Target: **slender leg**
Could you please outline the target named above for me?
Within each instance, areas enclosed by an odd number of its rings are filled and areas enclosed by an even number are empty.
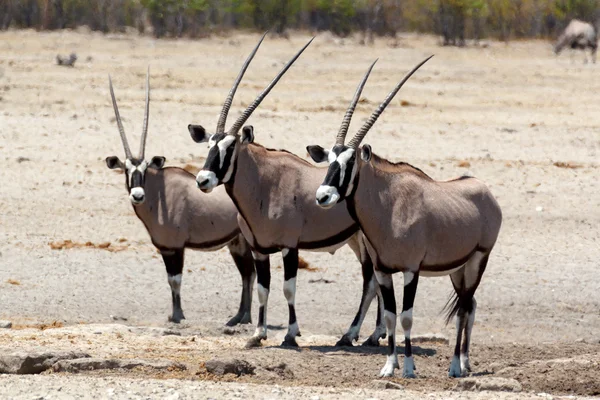
[[[365,244],[365,240],[361,233],[357,233],[348,243],[349,247],[352,249],[361,263],[363,279],[363,287],[360,305],[357,313],[348,330],[336,344],[336,346],[352,346],[354,341],[358,340],[359,335],[362,324],[374,297],[377,293],[378,299],[378,309],[377,326],[375,330],[367,340],[362,344],[366,346],[379,346],[379,338],[385,338],[385,325],[383,321],[383,303],[377,282],[374,275],[373,266],[373,262],[368,252]]]
[[[460,357],[460,361],[461,373],[463,376],[471,372],[471,369],[469,359],[469,351],[471,334],[474,323],[475,317],[475,313],[477,305],[475,298],[472,298],[472,308],[468,315],[465,329],[464,333],[464,337]]]
[[[454,353],[449,371],[449,377],[461,377],[462,375],[460,361],[460,348],[462,336],[463,331],[466,325],[467,317],[465,310],[461,308],[458,310],[456,322],[456,326],[457,334],[455,348]]]
[[[352,346],[354,341],[358,339],[361,326],[371,303],[376,294],[376,289],[377,283],[373,271],[372,261],[367,256],[367,259],[361,262],[363,277],[363,289],[359,309],[348,330],[336,344],[336,346]],[[376,343],[378,346],[378,337]]]
[[[404,378],[415,378],[416,376],[414,372],[415,368],[410,338],[413,316],[413,308],[419,277],[419,271],[415,272],[404,272],[404,283],[403,306],[402,312],[400,318],[402,327],[403,327],[405,339],[405,353],[403,375]]]
[[[478,252],[471,257],[462,270],[457,271],[450,276],[457,295],[457,300],[453,310],[457,315],[457,336],[454,353],[449,370],[449,377],[458,377],[465,376],[471,371],[469,359],[469,353],[471,334],[474,323],[477,304],[474,297],[474,294],[480,282],[487,265],[490,253],[486,254]],[[461,338],[464,331],[464,339]]]
[[[379,347],[379,339],[384,339],[386,336],[386,329],[384,312],[385,310],[381,293],[380,289],[377,283],[375,278],[373,276],[373,280],[375,281],[375,290],[377,297],[377,312],[376,327],[373,333],[369,337],[369,338],[362,343],[363,346],[370,347]]]
[[[380,287],[385,310],[384,314],[388,338],[388,353],[386,363],[380,372],[380,377],[389,377],[393,376],[395,368],[399,368],[395,338],[396,314],[396,303],[395,299],[392,275],[375,270],[375,275]]]
[[[596,64],[596,57],[597,47],[592,47],[591,55],[592,61],[592,63]]]
[[[172,295],[172,315],[168,318],[170,322],[180,323],[182,319],[185,319],[181,305],[180,291],[182,280],[182,273],[184,262],[184,249],[178,249],[174,250],[168,250],[160,251],[167,270],[168,282],[170,286]]]
[[[246,347],[248,348],[260,346],[262,340],[267,339],[267,306],[269,294],[271,277],[270,272],[270,267],[269,256],[253,251],[252,250],[257,277],[257,287],[259,303],[259,314],[257,326],[255,333],[247,342]]]
[[[244,238],[240,235],[237,239],[235,239],[228,245],[231,255],[242,278],[242,293],[238,313],[227,322],[226,326],[234,326],[238,324],[243,324],[252,323],[251,313],[252,295],[254,283],[256,276],[254,262],[250,248]]]
[[[295,305],[296,282],[298,267],[298,249],[285,249],[282,251],[284,266],[284,280],[283,291],[288,303],[289,313],[288,331],[282,344],[282,346],[298,347],[296,340],[296,336],[301,336],[296,317]]]

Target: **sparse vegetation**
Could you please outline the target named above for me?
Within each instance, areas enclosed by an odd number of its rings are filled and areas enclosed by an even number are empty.
[[[398,30],[435,33],[443,36],[443,44],[462,46],[467,39],[497,38],[503,40],[528,37],[554,37],[574,17],[593,23],[599,15],[600,0],[419,0],[411,1],[389,0],[3,0],[0,4],[0,29],[17,28],[32,28],[40,30],[74,28],[85,25],[94,30],[105,32],[122,32],[128,27],[136,28],[140,33],[151,33],[157,37],[199,37],[232,29],[268,29],[285,36],[287,29],[327,30],[341,37],[356,31],[363,32],[363,43],[371,42],[374,36],[395,36]]]

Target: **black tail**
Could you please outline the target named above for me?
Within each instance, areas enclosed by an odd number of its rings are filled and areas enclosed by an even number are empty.
[[[470,313],[473,309],[473,295],[475,294],[469,292],[465,293],[460,296],[454,291],[450,296],[447,302],[442,311],[442,313],[446,313],[445,321],[446,325],[456,316],[460,309]]]
[[[442,313],[446,313],[445,320],[446,325],[455,317],[458,312],[460,308],[459,302],[459,298],[456,292],[454,290],[450,295],[443,309],[442,308]]]

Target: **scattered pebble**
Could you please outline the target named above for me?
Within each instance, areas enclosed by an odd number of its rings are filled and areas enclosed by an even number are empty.
[[[12,321],[0,320],[0,329],[8,329],[12,328]]]
[[[517,380],[509,378],[491,377],[479,377],[475,378],[463,378],[458,380],[454,390],[463,391],[485,391],[518,392],[522,392],[522,386]]]
[[[391,381],[380,379],[376,380],[373,380],[370,385],[372,389],[381,390],[393,389],[396,390],[404,390],[403,386],[397,383]]]

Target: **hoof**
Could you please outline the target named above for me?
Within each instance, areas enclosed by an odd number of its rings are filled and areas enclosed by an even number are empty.
[[[458,378],[463,376],[461,370],[459,358],[455,356],[452,360],[449,370],[448,376],[451,378]]]
[[[353,340],[347,336],[345,335],[334,345],[337,347],[353,347]]]
[[[283,347],[299,347],[295,339],[296,338],[288,337],[286,336],[284,340],[281,345]]]
[[[182,322],[180,321],[185,319],[183,312],[179,312],[181,313],[175,313],[167,318],[169,322],[178,323]]]
[[[249,339],[248,340],[245,346],[246,349],[256,348],[257,347],[261,347],[261,343],[263,339],[267,339],[256,336],[254,336]]]
[[[394,367],[390,368],[386,366],[381,371],[379,375],[380,378],[389,377],[393,377],[394,375]]]
[[[363,345],[361,346],[370,347],[379,347],[379,339],[377,339],[372,336],[371,336],[361,344]]]
[[[232,327],[239,324],[245,324],[252,323],[251,316],[252,315],[248,312],[244,313],[239,313],[230,319],[226,324],[226,326]]]
[[[408,379],[415,379],[416,377],[416,376],[413,370],[413,372],[404,371],[406,372],[403,372],[403,378]]]

